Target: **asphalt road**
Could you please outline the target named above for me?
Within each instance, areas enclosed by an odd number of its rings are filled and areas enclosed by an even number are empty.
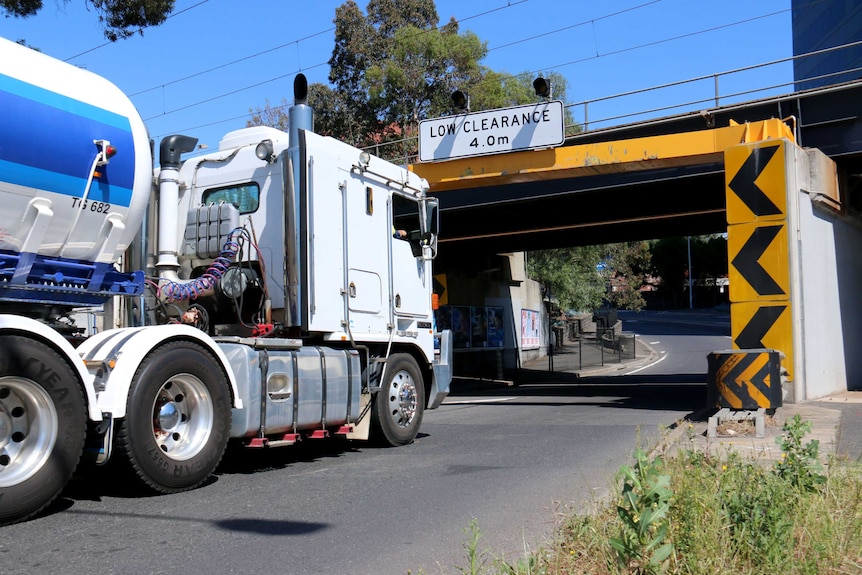
[[[640,312],[620,311],[618,314],[626,331],[634,332],[660,356],[661,360],[639,371],[646,374],[654,374],[673,375],[678,381],[684,374],[689,374],[692,380],[706,382],[705,376],[708,363],[707,356],[712,352],[731,349],[732,345],[730,334],[730,321],[729,314],[710,310],[684,310],[678,311]],[[634,370],[627,370],[622,373],[632,373]]]
[[[614,472],[629,459],[636,442],[656,442],[662,427],[704,406],[705,350],[725,336],[703,332],[702,322],[655,325],[639,315],[637,331],[666,359],[627,375],[574,379],[561,375],[552,381],[539,374],[525,374],[517,388],[487,382],[457,383],[453,394],[439,410],[427,412],[419,439],[409,446],[391,449],[330,442],[266,451],[231,450],[213,481],[198,490],[167,496],[143,496],[126,488],[109,471],[78,476],[46,516],[0,530],[0,573],[207,574],[221,573],[352,574],[456,573],[456,566],[466,566],[462,545],[467,539],[465,531],[474,518],[484,533],[479,548],[511,560],[546,542],[563,511],[584,510],[611,490]]]

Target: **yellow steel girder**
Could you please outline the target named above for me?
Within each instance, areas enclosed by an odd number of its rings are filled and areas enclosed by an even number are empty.
[[[557,179],[600,174],[722,162],[724,150],[737,144],[780,138],[795,139],[791,128],[780,119],[772,119],[742,124],[732,123],[726,127],[680,133],[558,147],[550,149],[522,151],[410,165],[410,169],[428,181],[432,192]]]

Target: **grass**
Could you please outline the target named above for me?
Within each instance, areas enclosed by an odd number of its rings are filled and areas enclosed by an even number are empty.
[[[797,416],[784,424],[778,443],[783,454],[778,462],[747,459],[734,452],[721,456],[691,449],[650,459],[641,449],[636,451],[633,464],[621,467],[616,479],[616,496],[592,514],[567,516],[550,544],[514,564],[489,555],[481,549],[482,532],[475,520],[465,531],[467,565],[456,572],[472,575],[675,574],[813,575],[862,573],[862,467],[859,463],[833,457],[822,466],[817,440],[803,442],[811,426]]]

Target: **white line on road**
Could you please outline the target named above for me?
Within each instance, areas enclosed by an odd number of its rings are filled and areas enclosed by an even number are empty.
[[[662,355],[660,359],[652,363],[633,370],[624,375],[630,375],[638,372],[649,367],[656,365],[668,357],[667,355]],[[664,354],[667,352],[660,352]]]
[[[650,344],[652,345],[662,343],[659,341],[651,341]]]
[[[446,400],[443,403],[446,405],[469,404],[484,403],[489,403],[507,401],[517,399],[517,397],[505,397],[503,398],[477,399],[471,400],[452,401]]]

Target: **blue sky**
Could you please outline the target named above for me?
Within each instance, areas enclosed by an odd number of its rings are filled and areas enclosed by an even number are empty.
[[[792,55],[790,0],[618,0],[605,2],[570,0],[436,0],[441,23],[453,16],[488,44],[489,52],[483,64],[493,69],[510,73],[558,71],[568,79],[568,101],[577,121],[584,122],[585,100],[591,126],[604,127],[643,118],[633,112],[705,100],[684,109],[706,108],[715,91],[714,78],[637,95],[593,102],[613,95],[784,59]],[[333,43],[333,17],[340,0],[177,0],[175,14],[164,25],[107,46],[95,13],[87,10],[84,0],[45,0],[45,9],[30,19],[0,19],[0,35],[11,40],[24,39],[44,52],[108,78],[130,96],[156,140],[173,132],[194,136],[213,149],[224,133],[244,126],[250,109],[292,98],[292,82],[297,71],[303,71],[311,82],[326,82]],[[719,76],[721,104],[792,91],[792,65],[787,62],[746,72]],[[771,86],[775,88],[734,97],[730,95]],[[685,108],[675,108],[650,115],[667,115]]]

